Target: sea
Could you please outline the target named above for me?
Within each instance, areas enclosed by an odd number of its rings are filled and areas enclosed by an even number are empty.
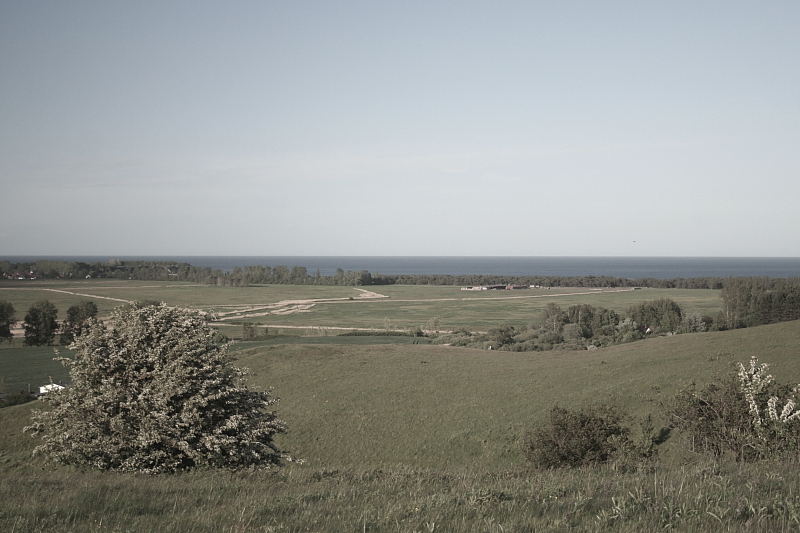
[[[373,274],[420,275],[574,276],[608,276],[620,278],[653,278],[660,279],[741,276],[762,276],[779,278],[800,277],[800,257],[618,257],[554,256],[310,256],[0,256],[0,261],[9,261],[13,263],[32,262],[45,259],[72,262],[105,262],[111,259],[128,260],[169,261],[231,272],[235,267],[256,266],[304,266],[311,275],[318,270],[322,276],[333,275],[337,269],[355,271],[366,270]]]

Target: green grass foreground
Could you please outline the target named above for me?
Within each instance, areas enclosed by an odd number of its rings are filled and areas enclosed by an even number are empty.
[[[308,462],[265,473],[196,472],[171,476],[121,475],[50,466],[30,454],[37,441],[22,432],[34,403],[0,409],[0,531],[118,532],[371,531],[423,532],[594,531],[797,531],[800,527],[800,467],[797,462],[744,464],[712,461],[686,453],[675,434],[661,448],[657,461],[639,464],[622,461],[594,468],[539,471],[531,469],[521,455],[522,437],[553,404],[575,407],[594,401],[612,401],[636,416],[656,411],[651,401],[658,393],[668,395],[693,380],[702,383],[753,355],[770,364],[779,382],[800,382],[800,368],[797,364],[800,322],[790,322],[751,329],[664,337],[587,352],[494,352],[430,345],[274,345],[242,342],[235,346],[238,364],[252,368],[251,383],[260,388],[275,386],[278,413],[291,429],[277,444]],[[47,355],[27,348],[34,359]]]
[[[45,473],[35,480],[16,472],[5,476],[0,487],[0,526],[6,532],[134,532],[138,533],[239,532],[332,532],[375,531],[420,532],[608,531],[634,532],[666,530],[775,532],[797,531],[800,514],[800,489],[797,465],[745,466],[700,464],[664,469],[657,466],[631,471],[603,467],[581,470],[535,472],[520,469],[498,472],[391,467],[368,469],[354,467],[338,470],[289,468],[279,472],[259,475],[200,472],[185,475],[153,477],[59,471]]]

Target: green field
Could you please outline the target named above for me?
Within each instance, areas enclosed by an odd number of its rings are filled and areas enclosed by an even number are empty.
[[[60,320],[64,318],[67,308],[83,299],[90,299],[98,305],[101,317],[108,315],[113,308],[127,301],[140,300],[164,301],[169,304],[223,314],[219,326],[225,331],[235,331],[230,323],[245,320],[274,328],[309,329],[313,335],[326,328],[362,328],[407,330],[425,325],[432,318],[439,316],[443,330],[466,328],[473,331],[484,331],[501,323],[519,327],[538,321],[542,310],[551,301],[565,308],[582,302],[623,313],[631,306],[646,300],[670,298],[683,305],[687,312],[714,315],[723,307],[718,291],[697,289],[602,290],[579,288],[532,289],[513,291],[461,291],[459,286],[378,286],[367,288],[383,298],[363,298],[364,291],[351,287],[274,285],[239,288],[190,284],[105,280],[87,282],[0,282],[0,298],[11,302],[17,311],[17,318],[21,320],[29,306],[39,299],[49,299],[58,307]]]
[[[38,392],[38,387],[50,383],[51,378],[56,383],[62,380],[68,381],[68,370],[59,362],[54,360],[54,347],[23,347],[9,348],[0,348],[0,379],[4,387],[4,393],[18,393],[23,390],[27,391],[29,386],[33,392]],[[71,352],[59,347],[60,355],[70,356]]]
[[[583,291],[553,290],[543,298],[497,299],[520,293],[467,293],[452,287],[387,287],[374,290],[390,298],[360,301],[355,288],[282,286],[235,288],[190,286],[132,287],[116,282],[82,293],[127,294],[207,310],[230,311],[228,305],[257,306],[290,300],[341,299],[288,315],[266,315],[258,319],[273,331],[273,320],[285,319],[297,327],[323,324],[316,337],[274,337],[232,346],[238,364],[251,368],[250,384],[257,388],[274,387],[278,414],[291,428],[276,443],[305,461],[268,473],[195,472],[170,476],[142,476],[101,473],[48,465],[30,453],[37,441],[21,432],[35,403],[0,409],[0,531],[149,531],[161,533],[191,531],[442,531],[475,532],[540,531],[796,531],[800,526],[800,467],[797,462],[744,465],[692,455],[674,433],[661,447],[655,462],[550,471],[532,470],[520,449],[524,436],[551,406],[579,407],[597,401],[609,401],[629,411],[632,420],[651,412],[660,428],[668,424],[653,402],[695,381],[703,383],[753,355],[770,364],[779,382],[800,383],[800,321],[747,329],[660,337],[591,351],[505,352],[416,344],[413,337],[337,337],[326,326],[386,328],[386,318],[399,325],[441,316],[444,326],[462,324],[476,331],[500,322],[524,325],[548,302],[585,303],[622,310],[643,300],[670,296],[691,312],[714,313],[721,307],[717,291],[642,290],[617,293],[574,294]],[[61,376],[51,348],[5,347],[0,348],[0,370],[10,391],[46,375]],[[42,296],[13,289],[17,310]],[[59,308],[73,304],[66,296]]]

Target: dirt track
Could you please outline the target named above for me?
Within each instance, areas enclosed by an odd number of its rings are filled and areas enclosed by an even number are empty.
[[[251,317],[260,317],[270,315],[285,315],[302,312],[307,312],[318,303],[338,303],[350,301],[361,301],[390,298],[386,296],[363,289],[355,288],[362,293],[357,298],[312,299],[304,300],[286,300],[272,304],[259,305],[225,306],[236,308],[229,312],[217,313],[218,321],[233,320],[238,320]],[[460,301],[505,300],[561,297],[579,295],[598,294],[612,292],[627,292],[635,290],[631,288],[624,288],[620,289],[605,289],[566,293],[549,293],[544,294],[504,296],[448,298],[422,299],[391,299],[391,302],[427,302]],[[354,329],[352,328],[325,327],[321,329]],[[305,326],[273,326],[277,327],[284,327],[305,328]]]

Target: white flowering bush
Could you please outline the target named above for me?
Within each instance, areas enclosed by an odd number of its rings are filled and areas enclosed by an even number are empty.
[[[699,389],[693,384],[688,388],[680,391],[673,399],[662,404],[670,418],[672,426],[682,434],[693,451],[710,452],[717,456],[732,454],[742,461],[791,456],[797,456],[800,446],[800,413],[797,409],[797,398],[798,388],[777,384],[773,376],[767,373],[769,366],[752,357],[748,366],[738,363],[734,372]]]
[[[53,408],[34,411],[31,425],[24,430],[42,437],[43,442],[34,451],[62,464],[84,465],[106,470],[153,473],[172,472],[201,466],[231,468],[269,468],[292,458],[277,448],[273,441],[275,434],[286,432],[286,427],[270,408],[278,401],[268,393],[249,390],[243,381],[247,370],[234,367],[226,346],[215,342],[215,331],[198,312],[158,305],[135,305],[114,309],[108,327],[94,319],[70,347],[75,353],[74,358],[57,358],[70,369],[71,385],[57,392],[51,392],[41,398]]]
[[[765,363],[760,363],[757,358],[752,357],[748,368],[739,362],[738,376],[741,390],[747,402],[753,425],[757,428],[762,428],[767,423],[787,424],[800,419],[800,410],[796,410],[796,395],[800,386],[794,387],[788,397],[782,401],[775,394],[770,394],[766,402],[766,409],[759,405],[758,399],[774,385],[774,377],[766,372],[770,366]],[[784,403],[779,414],[778,410],[779,402]]]

